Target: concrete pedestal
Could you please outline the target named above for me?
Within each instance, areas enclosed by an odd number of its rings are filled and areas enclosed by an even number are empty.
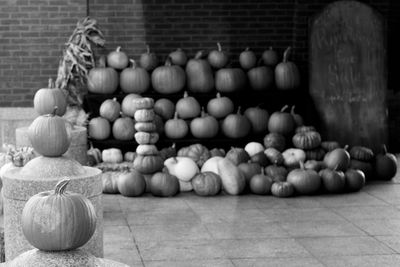
[[[97,226],[94,235],[82,249],[86,250],[97,257],[103,257],[103,218],[102,191],[101,170],[91,167],[83,166],[74,160],[63,156],[63,157],[52,158],[40,156],[31,160],[23,167],[10,170],[5,173],[3,179],[4,209],[5,254],[7,261],[12,259],[24,252],[33,248],[24,237],[21,225],[21,217],[22,211],[27,200],[34,195],[43,191],[53,190],[57,182],[68,177],[71,180],[67,187],[67,191],[79,193],[85,196],[91,201],[95,208],[97,217]]]
[[[69,157],[77,161],[83,165],[87,165],[87,130],[85,127],[75,126],[71,129],[71,143],[69,148],[63,156]],[[16,142],[16,146],[19,147],[28,146],[32,146],[28,137],[28,127],[18,127],[15,132]]]

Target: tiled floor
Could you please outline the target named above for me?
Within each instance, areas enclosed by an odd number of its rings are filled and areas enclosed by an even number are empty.
[[[368,184],[361,192],[351,194],[335,195],[326,195],[281,199],[270,196],[243,195],[239,196],[220,195],[216,197],[199,197],[192,193],[181,194],[172,198],[157,198],[149,194],[136,198],[128,198],[118,195],[104,195],[104,216],[105,220],[104,241],[105,257],[120,261],[132,266],[274,266],[310,266],[372,266],[376,267],[393,266],[400,266],[400,179],[396,178],[392,182]]]

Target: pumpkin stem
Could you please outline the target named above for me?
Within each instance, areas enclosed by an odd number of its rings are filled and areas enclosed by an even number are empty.
[[[52,88],[50,89],[55,88],[55,84],[52,78],[49,78],[48,83],[48,88]]]
[[[147,54],[150,54],[150,47],[147,43],[146,45],[146,50]]]
[[[170,56],[168,56],[165,62],[165,66],[171,66],[172,64],[172,60]]]
[[[290,106],[286,105],[283,107],[282,106],[281,112],[283,112]]]
[[[301,160],[299,161],[300,167],[300,169],[305,170],[304,162]]]
[[[273,47],[271,46],[269,46],[269,50],[273,50]]]
[[[201,50],[196,53],[194,58],[197,59],[201,59],[204,55],[204,50]]]
[[[178,119],[178,112],[176,110],[174,114],[174,119]]]
[[[387,148],[385,144],[382,145],[383,153],[386,154],[387,154]]]
[[[176,51],[179,52],[183,51],[182,48],[177,48]]]
[[[216,98],[221,98],[221,94],[219,92],[216,94]]]
[[[334,168],[333,167],[333,171],[336,171],[339,165],[340,164],[336,164]]]
[[[61,195],[62,194],[63,194],[66,188],[66,187],[70,181],[71,180],[67,178],[62,180],[57,183],[54,190],[55,190],[55,194]]]
[[[241,115],[241,106],[239,106],[238,109],[237,114]]]
[[[115,97],[111,100],[116,101],[117,101],[117,98]]]
[[[343,149],[346,150],[348,150],[349,146],[349,145],[346,144]]]
[[[217,42],[218,51],[222,52],[220,51],[222,51],[222,47],[220,43],[221,42]]]
[[[262,66],[263,64],[263,59],[264,58],[260,57],[257,62],[257,66]]]
[[[119,46],[116,48],[116,52],[120,52],[121,50],[121,46]]]
[[[188,93],[189,92],[185,91],[184,92],[183,98],[187,98],[188,97]]]
[[[58,106],[54,106],[53,112],[49,115],[53,116],[57,116],[56,115],[58,109]]]
[[[250,51],[250,47],[246,47],[244,51]]]
[[[131,61],[132,68],[136,68],[137,66],[137,64],[135,60],[133,59],[129,59],[130,63]]]
[[[202,118],[206,117],[206,113],[204,107],[205,106],[201,107],[201,118]]]
[[[99,67],[104,68],[106,67],[106,58],[105,56],[101,56],[99,59],[99,64],[98,62]]]
[[[172,148],[176,148],[176,143],[174,142],[171,147]]]
[[[288,59],[291,52],[291,47],[289,46],[284,52],[283,58],[283,62],[286,62],[284,63],[288,62]]]
[[[265,175],[265,169],[263,168],[261,168],[261,174],[264,175]]]

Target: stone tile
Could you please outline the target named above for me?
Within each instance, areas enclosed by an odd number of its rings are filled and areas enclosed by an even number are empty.
[[[129,225],[168,225],[177,223],[193,225],[200,224],[200,221],[197,214],[190,208],[184,208],[182,209],[176,209],[168,211],[162,210],[140,211],[127,211],[126,217]]]
[[[395,184],[391,182],[386,182],[388,183],[382,183],[370,185],[365,188],[365,192],[379,199],[391,204],[396,205],[400,205],[400,184]]]
[[[400,253],[400,235],[391,235],[389,236],[375,236],[376,239],[385,244],[389,247],[394,250],[398,253]]]
[[[352,220],[352,223],[370,235],[376,236],[377,235],[400,235],[400,220],[398,219],[390,219],[386,218],[388,219],[364,219]]]
[[[121,211],[104,211],[103,213],[104,225],[115,226],[127,226],[127,222],[125,218],[126,217],[124,213]]]
[[[347,194],[331,194],[333,195],[328,194],[319,196],[314,196],[315,200],[319,202],[326,207],[345,207],[354,206],[359,207],[357,206],[383,205],[387,205],[389,204],[373,196],[366,192],[361,191]]]
[[[174,210],[187,209],[188,206],[183,198],[178,196],[173,197],[169,198],[163,198],[155,197],[150,194],[146,194],[136,198],[122,197],[122,196],[118,199],[122,209],[129,212],[144,211],[170,211]]]
[[[278,223],[274,223],[268,222],[260,224],[258,221],[245,223],[241,222],[237,223],[236,222],[226,223],[206,223],[205,225],[209,232],[210,232],[214,239],[235,239],[258,238],[276,238],[289,237],[289,235],[282,229]]]
[[[103,194],[102,197],[103,207],[103,211],[105,212],[109,211],[110,212],[114,212],[121,211],[121,207],[118,199],[122,196],[118,195],[110,194]]]
[[[236,259],[232,260],[234,265],[237,267],[275,267],[279,266],[290,267],[324,267],[324,265],[314,258],[306,257],[308,258],[301,258],[297,257],[293,258],[288,258],[268,258],[246,259]]]
[[[333,211],[351,221],[353,220],[370,219],[396,219],[394,220],[400,219],[400,211],[396,207],[390,206],[360,206],[358,207],[338,207],[332,208]]]
[[[320,202],[313,197],[307,196],[297,196],[299,197],[289,198],[285,198],[279,199],[279,201],[283,201],[289,208],[303,209],[302,208],[308,209],[313,208],[322,208],[324,207],[321,202]]]
[[[211,235],[204,225],[196,225],[176,223],[175,224],[163,225],[136,225],[132,227],[132,231],[135,239],[138,241],[156,241],[179,240],[189,240],[206,239],[210,240],[212,237]]]
[[[361,266],[366,267],[396,267],[400,266],[400,255],[365,255],[361,256],[345,256],[325,257],[321,259],[325,266],[330,267],[346,266],[347,267],[357,267]]]
[[[246,195],[233,196],[222,194],[212,197],[203,197],[197,196],[193,194],[186,198],[186,202],[189,206],[195,210],[215,210],[213,209],[220,210],[237,210],[254,209],[258,208],[258,204],[273,198],[268,196]]]
[[[331,220],[344,220],[344,218],[332,211],[326,208],[301,208],[303,209],[295,208],[286,208],[282,209],[262,210],[262,211],[267,217],[271,221],[283,222],[302,221],[317,221],[324,220],[322,221]]]
[[[324,237],[333,236],[331,237],[340,236],[361,236],[366,235],[364,231],[361,230],[352,224],[343,220],[339,221],[335,220],[331,220],[321,221],[323,220],[313,221],[307,221],[281,222],[280,225],[290,236],[295,237]]]
[[[256,221],[260,223],[265,223],[273,219],[268,217],[262,210],[258,209],[214,209],[207,210],[203,209],[195,209],[194,211],[197,215],[201,223],[229,223],[236,222],[234,223],[244,222],[242,223],[250,222],[254,222]]]
[[[104,228],[104,232],[103,236],[105,245],[108,242],[132,242],[133,244],[133,237],[130,228],[127,226],[106,225],[105,225]]]
[[[384,254],[392,254],[395,252],[372,237],[367,236],[363,237],[357,237],[333,237],[297,238],[296,240],[304,246],[311,254],[320,259],[321,258],[331,256],[361,255]]]
[[[212,266],[219,267],[234,267],[233,263],[228,259],[218,259],[214,260],[207,260],[185,261],[146,261],[145,264],[146,267],[208,267]]]

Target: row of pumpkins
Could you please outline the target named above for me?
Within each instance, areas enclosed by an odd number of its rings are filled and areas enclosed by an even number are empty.
[[[230,63],[230,55],[217,43],[218,49],[210,51],[207,55],[203,50],[198,52],[191,60],[181,48],[169,54],[164,65],[159,65],[158,57],[148,47],[147,52],[140,55],[139,64],[135,61],[129,59],[127,54],[118,47],[115,51],[110,52],[106,57],[100,57],[99,65],[91,69],[88,74],[88,91],[97,94],[114,94],[119,87],[123,93],[130,93],[143,94],[152,88],[159,94],[171,94],[180,92],[186,87],[188,91],[195,93],[208,93],[216,90],[223,93],[239,91],[249,85],[252,89],[261,91],[271,89],[275,87],[282,90],[295,89],[300,85],[300,73],[295,63],[289,61],[290,47],[286,48],[281,63],[278,53],[271,48],[264,51],[258,60],[253,51],[248,48],[239,54],[239,61],[240,67],[233,67]]]
[[[269,114],[267,110],[258,106],[252,107],[248,107],[242,114],[239,106],[236,113],[233,101],[228,97],[217,93],[216,97],[209,100],[205,109],[200,104],[196,98],[185,92],[182,98],[175,103],[167,98],[161,98],[154,102],[154,114],[151,118],[159,135],[164,133],[166,137],[172,139],[181,139],[186,137],[190,132],[193,137],[200,139],[207,139],[215,137],[221,132],[225,137],[232,138],[243,138],[250,134],[263,135],[268,132]],[[135,122],[139,118],[135,118],[136,106],[132,103],[142,96],[132,93],[125,96],[120,104],[116,98],[106,100],[100,105],[99,112],[99,116],[93,118],[89,121],[88,128],[88,133],[91,138],[95,140],[104,140],[112,137],[117,140],[124,141],[128,141],[133,140],[136,131],[135,126]],[[291,112],[292,115],[296,116],[293,105]]]

